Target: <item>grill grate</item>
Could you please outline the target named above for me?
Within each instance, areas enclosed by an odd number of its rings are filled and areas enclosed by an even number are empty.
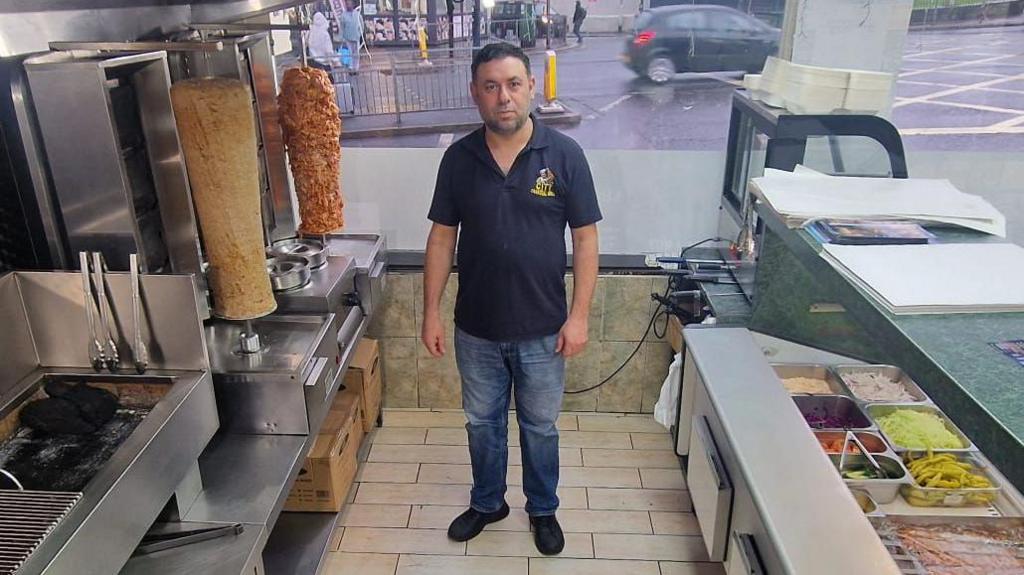
[[[81,497],[81,493],[30,491],[0,490],[0,575],[11,575],[19,569],[45,538],[68,513]]]
[[[883,543],[898,566],[904,575],[928,575],[928,573],[913,554],[908,551],[895,536],[880,536]]]

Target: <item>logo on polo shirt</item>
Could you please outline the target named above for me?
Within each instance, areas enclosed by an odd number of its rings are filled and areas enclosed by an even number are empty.
[[[555,183],[555,175],[549,168],[544,168],[539,171],[539,176],[536,181],[534,186],[530,191],[532,194],[543,197],[554,197],[555,195],[554,187]]]

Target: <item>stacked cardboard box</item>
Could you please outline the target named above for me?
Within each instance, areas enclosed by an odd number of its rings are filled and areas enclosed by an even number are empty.
[[[285,511],[316,512],[338,512],[344,506],[348,492],[355,478],[358,466],[357,454],[364,435],[362,420],[362,401],[359,394],[351,390],[342,390],[338,394],[304,463],[285,505]]]
[[[361,399],[363,426],[363,431],[368,433],[376,424],[379,414],[381,405],[382,381],[378,341],[364,337],[360,342],[343,381],[345,389],[357,393]]]

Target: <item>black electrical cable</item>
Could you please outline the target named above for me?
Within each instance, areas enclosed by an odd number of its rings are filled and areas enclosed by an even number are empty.
[[[581,394],[599,388],[607,383],[617,375],[636,355],[642,347],[653,326],[657,338],[663,339],[667,332],[669,319],[667,311],[662,310],[666,307],[664,302],[673,287],[671,277],[665,292],[660,299],[656,297],[656,293],[651,295],[653,300],[660,302],[652,315],[647,327],[636,347],[620,366],[601,382],[587,388],[576,390],[565,390],[564,394]],[[710,237],[683,248],[680,252],[680,258],[688,251],[704,244],[715,241],[723,241],[718,237]],[[665,324],[661,334],[659,334],[655,324],[658,317],[664,313],[665,318]]]

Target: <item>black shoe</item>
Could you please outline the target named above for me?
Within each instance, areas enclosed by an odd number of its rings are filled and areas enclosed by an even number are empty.
[[[453,520],[448,529],[448,537],[453,540],[459,542],[465,542],[475,537],[483,530],[486,525],[499,521],[505,518],[509,515],[509,508],[507,504],[503,502],[502,506],[499,510],[489,513],[483,513],[471,508],[466,511]]]
[[[562,530],[555,516],[552,515],[548,516],[530,517],[530,521],[534,531],[534,538],[537,549],[544,555],[554,555],[563,551],[565,542]]]

